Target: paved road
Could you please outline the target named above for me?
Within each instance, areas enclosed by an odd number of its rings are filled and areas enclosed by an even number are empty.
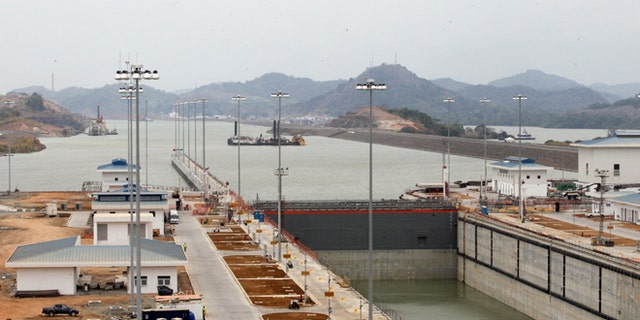
[[[187,212],[181,212],[180,222],[176,227],[175,242],[181,244],[187,242],[187,253],[188,263],[186,268],[195,292],[203,295],[203,303],[207,309],[207,318],[220,319],[260,319],[260,311],[249,303],[243,292],[221,258],[222,256],[213,246],[196,217]]]
[[[268,307],[257,307],[251,304],[234,277],[221,258],[226,255],[246,254],[251,255],[263,255],[263,249],[251,252],[220,252],[212,244],[196,217],[187,212],[181,212],[181,221],[176,227],[175,242],[181,244],[187,242],[187,252],[188,264],[186,268],[195,292],[203,295],[203,302],[207,309],[207,315],[217,319],[261,319],[262,314],[278,312],[287,312],[287,309]],[[307,261],[307,269],[312,274],[307,278],[308,292],[311,299],[318,303],[313,306],[303,307],[299,312],[309,312],[328,313],[330,305],[332,311],[331,318],[337,320],[349,320],[358,318],[361,307],[364,318],[368,307],[362,296],[351,287],[343,288],[337,284],[335,275],[310,257]],[[305,253],[295,246],[283,244],[282,253],[290,253],[294,268],[288,271],[288,275],[302,288],[305,282],[301,272],[304,268]],[[263,246],[270,241],[273,229],[269,224],[264,223],[260,226],[263,231],[261,241]],[[328,277],[331,277],[331,287],[335,294],[330,303],[324,295],[329,286]],[[242,226],[251,236],[258,226],[255,222],[247,226]],[[376,308],[373,318],[379,320],[388,318]],[[285,264],[287,260],[283,259],[279,264],[281,270],[287,270]],[[272,246],[267,246],[267,253],[272,254]]]

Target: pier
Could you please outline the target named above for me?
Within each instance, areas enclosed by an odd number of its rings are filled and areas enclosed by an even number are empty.
[[[176,152],[172,154],[171,163],[172,166],[188,185],[193,190],[202,192],[206,195],[213,194],[223,194],[227,188],[226,184],[221,181],[209,172],[208,168],[203,168],[202,166],[182,152]]]

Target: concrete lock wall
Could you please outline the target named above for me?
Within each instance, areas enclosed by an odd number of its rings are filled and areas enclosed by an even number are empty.
[[[640,274],[637,268],[620,259],[600,254],[594,251],[527,232],[489,219],[479,218],[466,219],[462,216],[458,221],[458,279],[510,306],[536,319],[640,319]]]
[[[372,263],[373,267],[373,279],[378,280],[432,279],[456,279],[456,249],[425,250],[413,249],[411,250],[374,250]],[[353,280],[365,280],[369,278],[367,272],[368,250],[335,250],[333,251],[316,251],[319,260],[336,274],[340,276],[346,276]]]

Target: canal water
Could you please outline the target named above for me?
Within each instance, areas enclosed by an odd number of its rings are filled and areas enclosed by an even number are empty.
[[[288,175],[283,177],[283,195],[285,199],[300,200],[368,199],[368,144],[314,136],[305,138],[307,146],[282,146],[282,167],[288,169]],[[40,139],[48,148],[38,153],[13,155],[11,163],[11,187],[26,191],[67,191],[80,190],[83,182],[100,179],[96,166],[110,162],[113,158],[127,158],[127,122],[107,120],[108,129],[116,128],[120,135],[98,137],[83,135],[66,138],[46,138]],[[182,186],[182,181],[170,166],[171,155],[176,146],[200,162],[203,157],[211,172],[222,181],[228,181],[233,190],[238,190],[238,147],[226,145],[226,139],[233,134],[233,122],[207,121],[205,129],[205,145],[203,149],[202,122],[191,122],[188,126],[183,122],[157,120],[140,123],[141,140],[140,155],[142,168],[141,183],[168,186]],[[436,281],[382,281],[375,284],[376,296],[405,319],[522,319],[526,316],[459,282],[440,280]],[[442,182],[442,154],[384,146],[375,145],[373,161],[374,199],[395,198],[420,182]],[[274,174],[278,164],[277,147],[265,146],[241,147],[241,195],[248,200],[259,198],[272,201],[277,198],[277,179]],[[479,159],[451,156],[451,181],[479,180],[483,171],[483,159]],[[8,164],[5,158],[0,158],[0,191],[8,187]],[[241,126],[242,134],[251,136],[268,135],[266,127]],[[550,178],[575,178],[574,173],[553,171]],[[602,136],[603,130],[581,132],[581,139]],[[541,134],[538,129],[528,128],[530,133]],[[565,136],[554,139],[564,141]],[[553,135],[548,129],[545,134]]]

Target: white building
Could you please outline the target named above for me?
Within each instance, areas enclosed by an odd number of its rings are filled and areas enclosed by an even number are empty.
[[[615,185],[632,184],[640,183],[640,170],[637,170],[638,156],[640,149],[640,131],[624,130],[620,130],[615,132],[611,137],[576,143],[571,145],[578,148],[578,180],[582,186],[600,182],[600,177],[596,175],[596,170],[604,170],[608,171],[607,184]]]
[[[127,160],[120,158],[115,158],[110,163],[97,166],[97,171],[101,173],[101,179],[102,191],[104,192],[120,190],[129,183],[129,168],[130,166],[133,174],[135,174],[137,167],[136,165],[128,165]],[[141,167],[139,171],[143,171]]]
[[[604,200],[608,203],[613,207],[613,211],[614,219],[617,220],[629,222],[636,224],[640,224],[640,193],[636,192]],[[605,214],[607,213],[605,208]]]
[[[84,246],[80,245],[80,236],[18,246],[6,262],[6,268],[16,268],[16,290],[21,291],[56,290],[63,295],[72,295],[77,293],[76,282],[80,274],[80,267],[123,267],[128,269],[127,274],[135,274],[129,271],[131,260],[130,245]],[[187,259],[181,246],[176,244],[145,239],[141,239],[141,293],[157,293],[157,285],[165,285],[178,292],[178,282],[177,267],[187,265]],[[134,286],[127,286],[129,289]]]
[[[93,219],[93,229],[94,245],[125,245],[129,244],[129,226],[131,218],[131,215],[127,213],[115,213],[113,214],[105,213],[94,214]],[[148,239],[153,239],[153,226],[154,218],[150,213],[140,214],[140,222],[142,233],[142,237]],[[135,226],[136,219],[134,215],[133,219],[133,223]]]
[[[130,193],[127,187],[118,191],[102,192],[92,194],[92,208],[94,232],[94,244],[124,244],[128,243],[128,225],[132,219],[135,224],[136,216],[131,217],[130,212],[135,212],[135,201],[131,204],[129,199],[135,199],[135,187]],[[140,218],[143,229],[144,238],[152,238],[154,234],[160,235],[164,235],[165,225],[165,217],[169,210],[168,194],[164,191],[151,191],[140,189]]]
[[[537,164],[533,159],[514,157],[508,157],[500,162],[495,162],[488,165],[491,170],[491,174],[493,178],[491,182],[493,190],[503,195],[507,195],[515,197],[519,197],[518,179],[520,172],[522,177],[522,192],[524,198],[531,197],[547,197],[547,188],[548,171],[553,168]]]

